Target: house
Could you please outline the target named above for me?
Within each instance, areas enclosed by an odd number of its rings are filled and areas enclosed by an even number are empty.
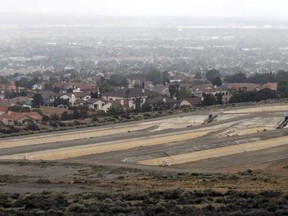
[[[146,103],[150,105],[154,110],[169,109],[175,108],[179,106],[179,101],[178,101],[174,99],[163,95],[159,95],[159,96],[148,98],[146,101]]]
[[[86,83],[80,83],[68,82],[65,82],[61,83],[56,83],[55,82],[54,87],[59,88],[61,94],[62,93],[67,93],[69,90],[76,93],[83,92],[90,93],[96,91],[96,87],[90,84]]]
[[[86,83],[76,83],[74,84],[74,88],[73,92],[84,92],[88,93],[86,92],[90,93],[96,91],[96,87],[90,84]]]
[[[6,90],[12,91],[20,93],[22,91],[26,89],[23,87],[21,87],[15,84],[15,82],[12,82],[11,84],[7,86]]]
[[[91,97],[90,93],[82,92],[76,92],[72,93],[67,93],[60,96],[61,99],[68,100],[71,105],[74,106],[75,101],[80,99],[81,100],[87,101],[92,98]]]
[[[112,101],[108,101],[101,98],[92,98],[87,101],[87,103],[89,108],[92,109],[97,110],[101,110],[105,112],[107,112],[107,110],[111,107],[113,103]]]
[[[88,104],[87,101],[80,99],[76,99],[74,102],[74,106],[76,107],[80,106],[84,106]]]
[[[222,87],[217,87],[210,84],[199,84],[201,85],[196,85],[191,87],[190,89],[193,96],[194,95],[196,97],[202,97],[204,93],[205,94],[211,94],[215,96],[216,94],[221,93],[223,96],[230,95],[230,93],[226,88]]]
[[[8,111],[8,113],[3,113],[5,114],[0,115],[0,121],[4,124],[8,126],[18,124],[24,124],[27,122],[38,122],[42,120],[42,116],[37,112],[16,112]]]
[[[261,89],[263,89],[267,88],[271,90],[276,91],[278,88],[278,83],[265,83],[267,84],[262,84]]]
[[[32,86],[32,90],[35,91],[39,91],[43,90],[43,85],[41,84],[35,84]]]
[[[154,91],[162,95],[165,95],[170,96],[169,87],[169,85],[158,84],[152,87],[150,87],[148,88],[145,83],[145,89],[147,89],[151,91]]]
[[[43,104],[45,105],[49,105],[54,102],[54,101],[56,97],[60,97],[62,95],[58,93],[56,93],[52,91],[46,90],[48,91],[43,91],[37,92],[42,95],[43,100]]]
[[[146,102],[147,98],[152,97],[159,96],[160,94],[156,92],[144,89],[138,88],[130,88],[126,89],[121,89],[117,91],[111,92],[109,92],[102,94],[102,98],[106,100],[113,101],[120,101],[125,102],[123,101],[127,100],[130,106],[129,108],[134,109],[136,108],[136,106],[140,105],[140,107]]]
[[[5,91],[7,89],[9,85],[5,84],[0,84],[0,92],[3,96]]]
[[[193,98],[189,98],[183,99],[180,103],[180,107],[192,107],[201,105],[202,99],[201,97],[195,97]]]
[[[13,92],[17,92],[19,93],[24,90],[25,90],[25,88],[17,86],[16,85],[15,83],[10,83],[12,84],[0,84],[0,94],[4,95],[2,94],[4,94],[6,90]]]
[[[0,115],[1,115],[7,112],[9,108],[9,106],[2,106],[1,104],[0,109]]]
[[[53,89],[58,88],[60,93],[65,93],[70,89],[74,90],[73,89],[73,83],[69,82],[64,82],[60,83],[55,83],[53,87],[55,88]]]
[[[33,98],[24,96],[19,96],[21,97],[16,97],[12,99],[9,100],[9,104],[10,102],[11,106],[14,106],[18,104],[21,104],[27,107],[31,108],[31,103],[32,105]]]

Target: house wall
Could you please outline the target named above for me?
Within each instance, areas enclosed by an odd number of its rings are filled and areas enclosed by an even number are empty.
[[[70,97],[66,95],[62,95],[60,98],[67,100],[68,98],[70,104],[72,101],[71,97]]]
[[[82,99],[82,100],[87,101],[92,98],[91,97],[90,95],[86,95],[88,96],[84,96]]]
[[[186,106],[192,106],[192,104],[186,100],[183,100],[180,104],[181,107]]]
[[[113,104],[109,102],[107,103],[103,106],[101,110],[105,111],[103,112],[107,112],[107,111],[112,105]]]
[[[128,99],[124,97],[120,97],[106,96],[102,96],[103,99],[110,101],[114,101],[119,100],[121,101],[126,99]],[[135,109],[136,107],[136,105],[134,101],[133,100],[137,98],[140,98],[138,97],[129,97],[128,100],[129,101],[128,104],[129,108]],[[141,106],[145,103],[147,98],[149,97],[146,96],[142,96],[144,97],[140,97],[142,101]]]

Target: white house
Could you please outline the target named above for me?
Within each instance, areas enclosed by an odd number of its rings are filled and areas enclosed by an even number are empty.
[[[109,92],[102,94],[102,99],[116,102],[120,102],[120,103],[123,107],[123,104],[129,108],[135,109],[137,103],[141,106],[146,102],[147,98],[152,97],[158,96],[160,94],[159,93],[151,91],[145,89],[137,88],[129,88],[127,89],[121,89],[117,91],[113,92]]]
[[[76,92],[74,93],[68,93],[64,94],[59,98],[66,100],[68,100],[71,105],[73,106],[75,101],[81,99],[79,100],[88,101],[90,98],[91,100],[91,95],[89,93],[81,92]]]
[[[112,102],[110,101],[105,100],[100,98],[92,98],[87,101],[88,106],[90,109],[101,110],[105,112],[107,112],[108,109],[112,106]]]
[[[39,91],[43,90],[43,85],[41,84],[34,84],[32,88],[32,90],[37,91]]]

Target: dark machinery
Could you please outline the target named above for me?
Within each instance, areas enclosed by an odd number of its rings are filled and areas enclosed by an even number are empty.
[[[288,115],[285,115],[284,119],[278,124],[277,129],[281,129],[287,126],[288,122]]]

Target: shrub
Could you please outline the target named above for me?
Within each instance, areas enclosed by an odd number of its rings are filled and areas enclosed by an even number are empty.
[[[42,122],[48,122],[50,120],[49,116],[46,116],[46,115],[42,117]]]
[[[69,209],[69,211],[73,212],[80,213],[84,212],[85,208],[85,206],[81,204],[77,203],[74,203],[70,205],[68,209]]]
[[[26,128],[29,130],[35,131],[40,130],[39,126],[35,123],[29,123]]]

